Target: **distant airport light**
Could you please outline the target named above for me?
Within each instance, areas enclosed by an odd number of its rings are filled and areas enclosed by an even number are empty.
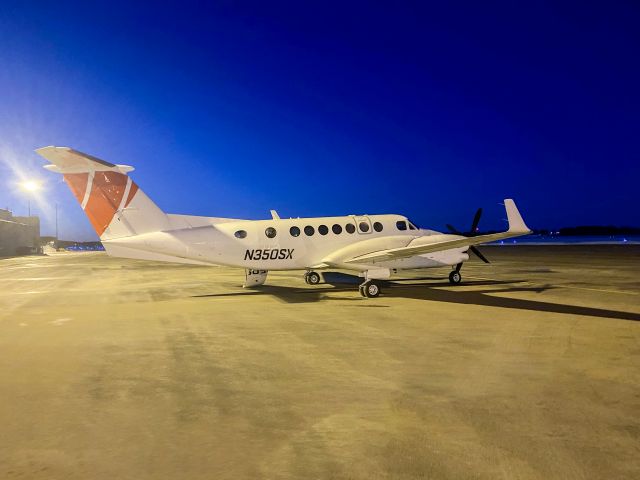
[[[33,196],[35,200],[38,200],[38,193],[42,188],[42,182],[34,180],[27,180],[19,183],[19,187],[25,192],[27,192],[28,208],[28,216],[31,217],[31,197]]]
[[[40,189],[41,185],[39,182],[30,180],[31,181],[26,181],[21,183],[20,185],[23,190],[30,192],[34,192]]]

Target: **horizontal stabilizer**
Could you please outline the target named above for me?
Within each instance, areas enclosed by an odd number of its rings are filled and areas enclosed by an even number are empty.
[[[48,146],[37,149],[36,152],[51,163],[51,165],[46,165],[45,169],[59,173],[81,173],[93,171],[114,171],[122,173],[127,173],[135,169],[130,166],[113,164],[88,154],[83,153],[68,147],[62,147]]]

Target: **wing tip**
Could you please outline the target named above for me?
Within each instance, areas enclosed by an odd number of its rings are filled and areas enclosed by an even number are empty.
[[[504,205],[506,210],[509,227],[508,231],[514,233],[519,233],[526,234],[531,233],[531,229],[527,226],[523,219],[521,214],[516,205],[514,200],[510,198],[504,200]]]

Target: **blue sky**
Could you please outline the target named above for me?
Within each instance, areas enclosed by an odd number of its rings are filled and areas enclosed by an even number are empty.
[[[273,207],[283,216],[337,215],[355,213],[403,213],[425,226],[442,229],[447,222],[465,228],[477,207],[485,207],[484,228],[502,228],[501,198],[514,197],[532,228],[593,224],[640,225],[637,188],[640,156],[640,30],[640,7],[635,2],[567,3],[562,2],[506,3],[391,2],[382,7],[375,2],[309,3],[187,2],[38,2],[4,1],[0,13],[0,179],[0,205],[24,215],[28,200],[15,186],[20,177],[43,179],[46,191],[32,201],[32,210],[43,217],[43,233],[53,233],[53,204],[59,203],[61,238],[95,239],[88,221],[60,179],[40,168],[43,162],[32,150],[45,145],[70,146],[112,162],[135,165],[133,178],[167,212],[242,218],[265,218]]]

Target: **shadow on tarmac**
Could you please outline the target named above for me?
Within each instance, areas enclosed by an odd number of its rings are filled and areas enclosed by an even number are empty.
[[[423,288],[419,289],[416,287],[424,287],[424,284],[406,284],[394,287],[393,297],[420,299],[441,302],[464,304],[544,312],[576,315],[636,321],[640,321],[640,314],[628,312],[571,305],[524,299],[507,298],[499,296],[494,296],[502,293],[523,292],[534,292],[538,293],[556,288],[552,286],[536,287],[519,287],[499,289],[477,290],[470,291]]]
[[[389,295],[395,298],[405,298],[447,303],[484,306],[501,308],[576,315],[636,321],[640,321],[640,314],[620,311],[524,299],[508,298],[495,296],[503,293],[526,292],[538,293],[557,288],[551,285],[536,287],[516,286],[525,280],[500,281],[494,280],[467,281],[462,285],[452,288],[448,283],[430,284],[415,282],[425,280],[438,280],[442,282],[442,277],[422,277],[382,282],[383,296],[386,291],[393,290]],[[362,282],[361,277],[335,272],[324,273],[325,284],[334,286],[329,288],[320,286],[313,288],[300,289],[280,286],[266,285],[241,292],[214,294],[194,295],[195,298],[231,297],[246,295],[268,295],[287,303],[308,303],[334,300],[359,302],[361,307],[389,307],[376,302],[384,301],[384,297],[373,300],[363,299],[352,286]],[[493,286],[510,285],[509,287],[495,289],[467,290],[463,287]],[[353,298],[331,297],[330,293],[351,292],[357,294]],[[350,287],[343,287],[346,283]]]
[[[232,297],[251,295],[269,295],[287,303],[310,303],[322,300],[338,300],[337,298],[326,297],[326,294],[340,292],[353,292],[354,288],[326,288],[320,287],[301,290],[296,288],[271,285],[263,285],[258,287],[253,287],[240,292],[234,292],[215,294],[192,295],[193,298]],[[352,298],[340,298],[339,300],[351,300],[360,301],[360,296]]]

